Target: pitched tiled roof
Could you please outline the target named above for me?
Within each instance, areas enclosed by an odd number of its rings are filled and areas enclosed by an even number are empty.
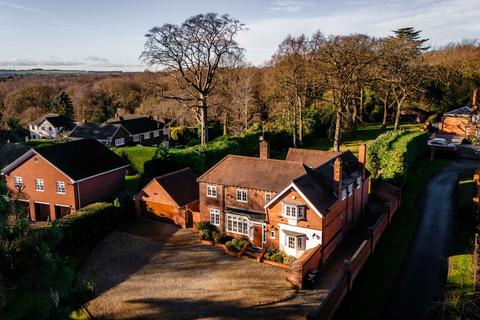
[[[92,138],[100,140],[108,140],[112,138],[112,137],[117,131],[121,126],[117,124],[107,123],[98,124],[96,123],[79,123],[72,131],[68,136],[72,138],[85,139]]]
[[[326,151],[305,149],[295,148],[289,148],[286,158],[286,160],[291,161],[301,162],[312,168],[315,168],[334,158],[340,154],[339,152]]]
[[[117,119],[108,122],[111,123],[118,124],[124,127],[129,133],[133,135],[142,133],[149,132],[163,128],[163,124],[149,117],[134,117],[121,119]]]
[[[196,174],[189,168],[185,168],[180,170],[160,176],[155,179],[164,189],[176,203],[178,207],[182,207],[194,201],[199,199],[199,191]]]
[[[294,179],[306,173],[303,163],[282,160],[266,159],[262,159],[258,158],[232,155],[228,155],[217,164],[199,178],[198,181],[211,183],[249,188],[261,190],[278,192],[284,188]]]
[[[69,118],[62,115],[51,113],[52,114],[47,114],[40,118],[34,121],[32,124],[37,125],[35,124],[40,124],[44,119],[48,120],[53,126],[58,127],[71,128],[74,124],[73,120]]]
[[[39,154],[72,179],[76,181],[119,168],[128,166],[128,162],[117,155],[112,151],[93,138],[80,140],[46,146],[36,148],[35,152]]]

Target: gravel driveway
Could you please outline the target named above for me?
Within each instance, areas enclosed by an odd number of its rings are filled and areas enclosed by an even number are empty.
[[[304,318],[309,310],[319,306],[321,299],[326,296],[327,290],[304,290],[298,291],[290,289],[286,285],[284,269],[228,256],[220,249],[198,243],[195,233],[191,230],[179,229],[174,226],[151,221],[137,221],[126,228],[109,234],[92,252],[83,265],[81,275],[93,274],[98,288],[97,297],[87,304],[87,308],[96,319],[287,319]]]

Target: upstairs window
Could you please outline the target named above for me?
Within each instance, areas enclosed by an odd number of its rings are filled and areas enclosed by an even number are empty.
[[[43,192],[44,190],[44,180],[42,179],[35,179],[35,190],[38,191]]]
[[[268,203],[272,198],[272,197],[271,193],[265,193],[265,203]]]
[[[139,142],[140,140],[140,136],[138,135],[133,135],[133,141],[135,142]]]
[[[208,185],[207,186],[207,197],[209,197],[216,198],[217,196],[217,190],[216,186]]]
[[[247,191],[246,189],[237,189],[236,192],[236,200],[240,202],[244,202],[246,203],[248,198]]]
[[[61,181],[56,181],[56,192],[60,194],[65,194],[66,192],[65,182]]]
[[[150,139],[150,133],[148,132],[149,133],[144,133],[144,139]]]
[[[23,181],[22,177],[16,176],[14,178],[14,186],[16,189],[20,189],[23,188]]]
[[[304,219],[305,217],[305,209],[303,206],[299,206],[288,204],[284,204],[283,207],[283,216],[288,218],[291,219]]]
[[[153,132],[153,137],[159,137],[159,131],[157,130]]]

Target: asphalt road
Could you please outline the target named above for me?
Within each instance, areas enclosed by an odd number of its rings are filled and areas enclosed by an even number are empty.
[[[453,163],[431,179],[421,195],[419,203],[421,210],[422,216],[402,268],[398,277],[383,318],[388,319],[437,319],[441,310],[441,303],[448,270],[448,255],[451,243],[457,197],[456,192],[457,177],[460,172],[469,170],[473,171],[478,165],[480,161],[464,159]]]

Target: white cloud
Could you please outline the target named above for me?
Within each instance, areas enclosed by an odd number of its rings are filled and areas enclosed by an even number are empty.
[[[270,11],[276,12],[280,12],[293,13],[301,11],[304,7],[304,5],[302,2],[293,0],[278,0],[273,3],[272,7],[270,7]]]
[[[29,7],[15,3],[12,2],[0,1],[0,5],[5,6],[23,11],[37,14],[49,17],[53,17],[54,19],[56,16],[54,14],[41,10],[31,7]]]
[[[66,60],[52,56],[52,57],[41,59],[16,59],[0,61],[0,68],[7,69],[29,69],[36,68],[53,69],[98,70],[114,70],[131,71],[142,70],[143,66],[139,62],[135,63],[128,61],[111,61],[107,58],[95,56],[89,56],[85,58],[79,59]]]
[[[268,60],[277,48],[279,43],[289,34],[296,35],[303,33],[310,34],[318,30],[322,31],[325,35],[335,34],[365,33],[372,36],[385,36],[391,34],[391,30],[402,27],[411,26],[423,30],[423,36],[430,39],[430,45],[437,46],[467,38],[480,37],[480,2],[476,0],[446,0],[440,1],[418,0],[414,2],[375,2],[371,5],[356,6],[347,11],[327,13],[308,17],[298,17],[272,18],[264,19],[248,24],[249,30],[239,36],[239,43],[246,48],[247,59],[256,64],[260,64]]]

